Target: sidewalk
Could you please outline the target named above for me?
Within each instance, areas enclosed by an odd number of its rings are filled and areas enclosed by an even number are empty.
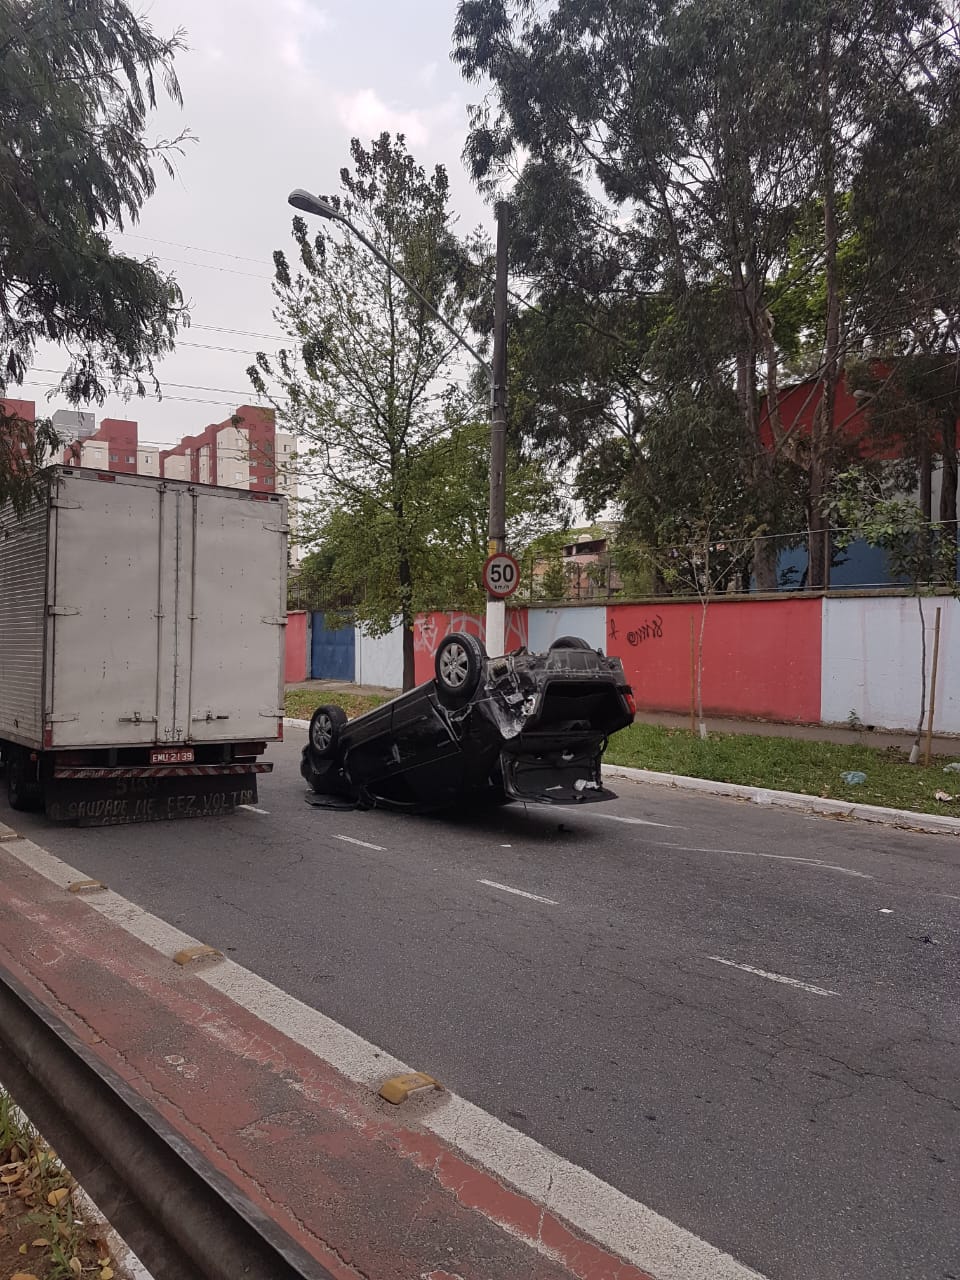
[[[82,874],[27,840],[0,839],[0,964],[139,1096],[221,1176],[338,1280],[517,1280],[650,1280],[651,1273],[627,1259],[640,1248],[657,1259],[655,1274],[662,1278],[699,1275],[745,1280],[756,1274],[571,1165],[555,1178],[559,1158],[447,1091],[416,1094],[396,1108],[377,1096],[378,1085],[404,1066],[380,1051],[372,1052],[374,1078],[364,1081],[335,1069],[327,1057],[374,1048],[224,957],[176,964],[176,951],[195,941],[104,888],[82,899],[66,887]],[[600,1226],[593,1239],[551,1207],[555,1200]],[[516,1137],[513,1165],[497,1165],[498,1136]],[[467,1155],[462,1135],[473,1131],[483,1164]],[[621,1249],[597,1243],[609,1221]],[[542,1188],[541,1195],[519,1189],[526,1181]]]
[[[711,732],[727,734],[748,734],[766,737],[785,737],[794,739],[876,747],[882,749],[893,747],[909,751],[914,741],[913,733],[870,729],[857,730],[842,726],[804,725],[707,716],[707,726]],[[367,695],[397,696],[398,690],[331,680],[311,680],[287,685],[287,689],[298,689]],[[690,729],[690,715],[640,709],[634,716],[637,721],[673,729]],[[934,734],[932,742],[934,754],[960,755],[960,736]]]

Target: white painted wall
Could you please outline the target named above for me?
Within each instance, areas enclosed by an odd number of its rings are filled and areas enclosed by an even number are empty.
[[[402,686],[403,667],[402,654],[402,629],[398,624],[387,635],[375,637],[365,635],[360,629],[356,628],[355,651],[355,679],[357,683],[380,686],[399,690]]]
[[[915,729],[920,707],[921,632],[916,598],[878,598],[824,599],[822,619],[822,687],[821,716],[824,723],[846,722],[852,709],[863,723],[891,729]],[[942,609],[935,731],[960,734],[960,601],[947,598],[923,599],[928,649],[928,691],[936,608]]]
[[[530,608],[528,614],[528,646],[531,652],[546,652],[552,642],[561,636],[579,636],[586,640],[592,647],[601,649],[606,653],[606,606],[592,607]]]

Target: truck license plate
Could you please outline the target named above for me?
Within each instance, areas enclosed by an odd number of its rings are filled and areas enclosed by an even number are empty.
[[[150,758],[150,763],[156,765],[163,765],[193,763],[194,759],[194,748],[179,748],[177,749],[159,749],[151,751]]]

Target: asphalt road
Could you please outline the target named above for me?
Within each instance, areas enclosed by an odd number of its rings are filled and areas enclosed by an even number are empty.
[[[288,729],[290,741],[275,752],[278,772],[262,781],[259,812],[199,821],[101,829],[57,828],[24,815],[0,815],[57,855],[246,966],[775,1280],[960,1280],[960,841],[823,819],[617,781],[620,801],[573,812],[507,807],[482,818],[429,818],[310,809],[296,768],[300,734]]]

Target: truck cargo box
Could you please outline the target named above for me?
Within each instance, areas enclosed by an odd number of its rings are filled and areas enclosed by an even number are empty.
[[[5,511],[0,524],[0,737],[9,775],[29,803],[44,799],[51,817],[98,816],[75,809],[84,794],[97,801],[111,798],[104,784],[125,780],[124,794],[136,790],[132,782],[182,778],[206,779],[196,792],[210,791],[212,777],[244,777],[256,787],[256,774],[271,767],[254,762],[267,742],[282,737],[283,652],[287,556],[287,500],[280,495],[68,467],[51,468],[45,499],[20,519]],[[124,807],[100,817],[130,820]]]

